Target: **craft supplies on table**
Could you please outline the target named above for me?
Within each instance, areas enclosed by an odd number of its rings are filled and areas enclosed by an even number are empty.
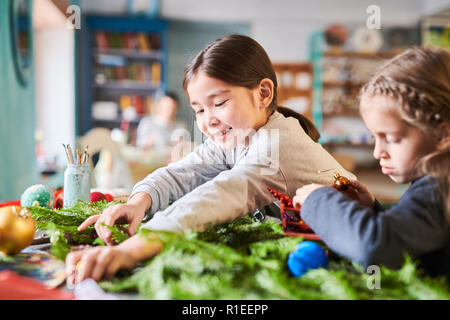
[[[82,154],[77,148],[75,155],[73,154],[71,146],[62,144],[65,149],[68,161],[68,165],[64,174],[64,194],[63,207],[71,207],[79,200],[90,202],[91,197],[90,193],[91,185],[91,174],[88,162],[89,157],[88,148],[87,146]]]

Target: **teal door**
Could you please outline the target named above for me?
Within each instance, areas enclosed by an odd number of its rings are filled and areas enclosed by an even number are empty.
[[[32,0],[21,1],[29,8],[27,15],[21,17],[22,21],[16,20],[17,24],[11,24],[10,15],[18,15],[18,0],[0,0],[0,7],[0,128],[0,200],[19,200],[22,192],[29,186],[38,182],[38,177],[35,156],[35,144],[34,140],[35,120],[33,66],[33,49],[32,32],[28,33],[29,52],[26,63],[26,72],[19,74],[14,63],[16,54],[20,55],[24,52],[15,49],[13,30],[31,30],[32,26],[30,22],[32,4]]]

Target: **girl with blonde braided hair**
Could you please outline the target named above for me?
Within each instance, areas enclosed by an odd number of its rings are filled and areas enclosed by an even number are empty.
[[[301,206],[302,218],[324,241],[335,252],[365,265],[381,264],[391,268],[401,268],[406,254],[417,260],[428,276],[446,275],[450,281],[450,77],[450,54],[447,49],[414,47],[397,56],[379,68],[362,88],[360,96],[360,111],[364,122],[375,138],[374,156],[379,162],[382,172],[397,183],[411,183],[397,204],[388,209],[383,208],[366,187],[357,181],[351,180],[351,192],[346,195],[332,188],[316,184],[307,185],[297,190],[294,203]]]

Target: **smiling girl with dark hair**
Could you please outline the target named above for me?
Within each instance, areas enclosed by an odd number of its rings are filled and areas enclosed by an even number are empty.
[[[297,118],[284,116],[277,111],[276,96],[276,76],[266,52],[254,39],[239,35],[229,35],[213,42],[197,55],[186,68],[183,86],[196,117],[198,128],[208,139],[183,159],[153,172],[135,186],[127,203],[107,208],[102,214],[88,218],[78,229],[82,230],[94,223],[98,235],[108,244],[112,244],[110,231],[106,226],[113,225],[118,218],[125,218],[130,224],[129,233],[134,234],[146,213],[153,218],[141,227],[180,233],[189,230],[202,231],[208,226],[232,221],[274,201],[272,196],[267,190],[267,186],[292,196],[298,186],[313,182],[330,183],[329,178],[318,174],[319,170],[331,170],[354,179],[352,174],[343,169],[336,160],[317,143],[318,133],[310,121],[291,112]],[[67,265],[70,273],[80,260],[82,266],[77,275],[70,276],[68,281],[78,282],[89,276],[97,280],[104,276],[110,277],[120,268],[132,268],[139,261],[157,255],[162,246],[155,233],[151,233],[151,241],[139,234],[113,247],[99,247],[72,253],[67,256]]]

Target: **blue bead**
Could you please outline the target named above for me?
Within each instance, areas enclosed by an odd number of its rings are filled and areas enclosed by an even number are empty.
[[[326,267],[328,264],[328,258],[325,251],[321,246],[314,242],[310,241],[302,241],[297,245],[293,251],[289,254],[287,263],[290,271],[292,275],[296,277],[300,277],[309,270],[322,267]]]

